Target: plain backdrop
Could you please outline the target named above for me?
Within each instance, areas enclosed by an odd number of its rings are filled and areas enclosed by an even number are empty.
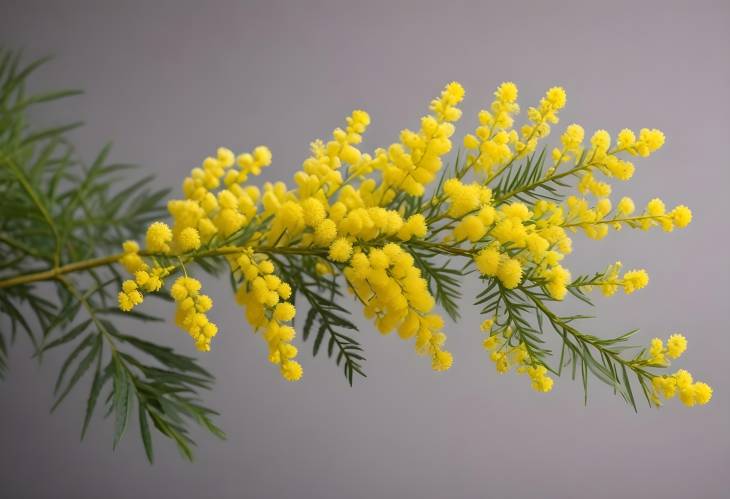
[[[156,464],[146,464],[135,425],[113,453],[110,422],[97,418],[83,444],[79,437],[88,378],[54,415],[47,414],[62,351],[38,367],[24,338],[12,348],[9,377],[0,386],[0,498],[20,498],[462,498],[716,498],[727,497],[730,436],[728,305],[728,156],[730,109],[730,5],[727,1],[437,2],[277,2],[74,2],[0,1],[0,45],[24,49],[29,58],[53,53],[57,58],[35,77],[36,88],[83,87],[87,93],[36,117],[39,123],[83,119],[88,125],[75,134],[81,153],[89,161],[107,140],[114,140],[113,160],[138,163],[157,175],[156,185],[178,188],[184,175],[221,144],[240,152],[267,143],[275,159],[261,180],[288,180],[306,156],[309,141],[329,134],[353,108],[365,108],[373,118],[364,146],[370,149],[396,141],[400,128],[417,126],[430,101],[447,81],[458,80],[468,89],[457,140],[476,125],[476,112],[490,102],[494,88],[505,79],[518,83],[523,107],[535,102],[550,85],[563,84],[569,97],[560,126],[579,121],[587,130],[656,127],[667,133],[666,147],[648,160],[639,160],[634,180],[615,187],[615,196],[632,195],[641,205],[658,194],[671,206],[684,202],[693,209],[694,221],[685,231],[621,232],[597,243],[578,236],[568,263],[575,275],[600,269],[620,258],[627,268],[648,268],[650,287],[629,297],[598,298],[595,311],[569,301],[562,310],[599,315],[583,327],[603,336],[641,327],[639,342],[683,330],[690,348],[678,364],[714,386],[715,394],[709,406],[687,409],[674,400],[659,411],[643,407],[637,415],[606,387],[594,382],[585,407],[580,383],[560,378],[550,394],[534,394],[524,376],[498,375],[480,345],[479,316],[471,303],[478,284],[465,281],[464,319],[446,327],[455,362],[449,373],[437,374],[398,337],[382,337],[363,319],[358,337],[366,348],[368,377],[350,388],[330,359],[310,357],[311,344],[300,345],[306,377],[298,384],[285,383],[266,359],[263,342],[248,331],[225,282],[205,281],[205,288],[217,299],[213,315],[222,330],[201,362],[217,376],[216,388],[205,400],[223,413],[219,420],[229,436],[225,443],[199,432],[196,463],[186,463],[169,442],[156,438]],[[168,324],[134,331],[197,356],[187,336]]]

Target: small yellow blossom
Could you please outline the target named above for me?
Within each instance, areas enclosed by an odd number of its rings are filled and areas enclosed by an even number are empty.
[[[148,227],[146,238],[146,246],[147,250],[157,253],[166,253],[170,251],[169,243],[172,241],[172,231],[165,223],[159,222],[155,222]]]
[[[561,137],[561,141],[565,150],[567,151],[574,152],[578,151],[584,139],[584,130],[579,124],[572,124],[567,127],[565,132]]]
[[[611,138],[608,132],[604,130],[597,130],[591,138],[591,144],[597,151],[606,152],[610,146],[611,142]]]
[[[201,245],[201,241],[199,233],[195,228],[191,227],[187,227],[181,231],[177,238],[177,242],[181,250],[181,251],[185,252],[198,249]]]
[[[521,281],[523,272],[522,267],[519,261],[513,258],[503,258],[500,262],[497,271],[497,276],[504,286],[509,289],[515,288]]]
[[[340,238],[333,242],[329,249],[329,256],[333,261],[340,262],[345,262],[349,260],[352,253],[352,244],[348,240],[344,238]]]
[[[627,197],[622,197],[617,206],[617,212],[621,215],[629,215],[633,213],[635,209],[635,206],[631,198]]]
[[[649,352],[650,359],[653,364],[662,365],[666,364],[665,352],[664,345],[661,339],[657,338],[654,338],[651,340]]]
[[[501,258],[501,255],[497,249],[493,248],[485,248],[479,252],[475,258],[475,263],[480,273],[486,276],[496,276],[499,266]]]
[[[649,277],[646,271],[642,269],[638,270],[633,270],[625,273],[622,279],[623,281],[623,287],[626,294],[630,294],[637,290],[644,288],[649,282]]]
[[[683,228],[687,226],[691,222],[692,218],[692,213],[690,209],[683,205],[678,205],[680,206],[675,207],[670,214],[672,218],[673,223],[679,228]]]
[[[683,335],[679,334],[674,334],[669,337],[667,344],[667,353],[671,358],[676,359],[680,357],[687,347],[687,340]]]

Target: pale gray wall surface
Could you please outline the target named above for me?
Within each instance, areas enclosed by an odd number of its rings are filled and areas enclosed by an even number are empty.
[[[641,341],[683,330],[689,339],[689,350],[679,364],[716,388],[710,405],[688,410],[674,401],[659,411],[644,409],[637,415],[607,388],[594,382],[587,408],[583,405],[581,384],[560,378],[551,394],[535,394],[522,376],[497,374],[480,345],[479,319],[468,298],[478,290],[474,282],[465,283],[464,321],[446,328],[456,364],[447,374],[437,374],[398,337],[382,337],[363,320],[359,337],[366,348],[368,378],[350,389],[330,360],[310,357],[311,344],[301,348],[306,377],[298,385],[284,382],[266,360],[262,341],[247,332],[226,283],[204,283],[217,300],[213,315],[223,330],[203,362],[219,379],[209,399],[229,437],[225,443],[200,434],[196,463],[185,463],[170,444],[157,439],[157,464],[147,465],[134,427],[114,453],[109,422],[95,420],[86,441],[78,443],[85,388],[74,394],[55,415],[48,414],[59,355],[37,368],[23,339],[12,350],[10,376],[0,387],[0,498],[422,498],[689,498],[726,498],[730,460],[728,237],[730,3],[721,2],[404,2],[42,2],[0,2],[0,44],[25,49],[29,57],[52,53],[59,57],[39,74],[38,87],[82,86],[87,93],[42,120],[83,119],[89,124],[75,136],[87,159],[107,140],[114,140],[113,160],[139,162],[158,175],[157,184],[177,187],[188,170],[221,144],[240,151],[268,143],[275,157],[265,179],[289,179],[307,153],[309,140],[327,135],[354,107],[368,109],[374,121],[365,141],[368,147],[390,144],[402,127],[414,127],[444,83],[457,79],[468,89],[459,137],[476,124],[475,114],[502,80],[516,81],[525,107],[552,85],[564,84],[569,96],[561,125],[579,121],[587,130],[660,127],[669,140],[652,159],[640,161],[631,184],[616,186],[616,195],[630,194],[642,203],[659,194],[670,204],[686,203],[696,215],[690,228],[669,234],[623,231],[597,243],[578,236],[568,264],[578,274],[620,259],[629,267],[647,267],[652,284],[635,295],[598,300],[598,319],[585,326],[602,335],[639,327]],[[140,332],[190,354],[195,352],[186,335],[168,325]],[[572,301],[563,309],[585,311]]]

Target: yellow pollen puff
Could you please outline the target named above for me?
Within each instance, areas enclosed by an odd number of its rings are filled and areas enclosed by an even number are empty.
[[[287,302],[283,302],[276,305],[274,312],[274,317],[276,320],[284,322],[292,320],[294,318],[296,311],[295,307],[291,304]]]
[[[303,211],[304,222],[307,226],[316,227],[325,219],[326,212],[322,202],[315,198],[309,198],[302,201],[301,204]]]
[[[157,253],[166,253],[170,251],[170,247],[168,243],[172,242],[172,232],[168,225],[162,222],[153,222],[148,228],[146,236],[146,246],[147,250]]]
[[[123,243],[122,247],[124,252],[127,253],[135,253],[139,252],[140,248],[137,242],[132,240],[128,240]]]
[[[269,166],[272,161],[272,154],[268,147],[264,146],[259,146],[254,149],[253,154],[255,160],[258,165],[263,166]]]
[[[623,287],[626,294],[630,294],[637,290],[644,288],[649,282],[649,277],[646,271],[642,269],[638,270],[633,270],[628,272],[624,274],[623,279]]]
[[[301,379],[303,372],[302,366],[299,362],[295,361],[287,361],[281,365],[281,370],[282,376],[285,380],[290,381],[297,381]]]
[[[511,103],[516,101],[518,97],[518,87],[512,82],[503,82],[498,88],[495,92],[495,97],[501,101],[508,103]]]
[[[620,215],[630,215],[635,211],[635,207],[634,203],[631,198],[627,197],[623,197],[619,202],[616,207],[617,211]]]
[[[287,283],[281,283],[277,289],[276,291],[283,300],[287,300],[291,297],[292,293],[292,291],[291,286]]]
[[[317,226],[314,233],[314,239],[317,244],[324,246],[329,246],[331,243],[337,236],[337,227],[334,221],[330,219],[325,219],[319,224]]]
[[[610,146],[611,142],[611,138],[609,134],[606,130],[597,130],[591,138],[591,145],[597,150],[603,152],[607,151]]]
[[[221,167],[227,168],[233,166],[235,160],[235,156],[233,152],[229,149],[224,147],[219,147],[217,150],[217,158],[220,163]]]
[[[531,385],[534,390],[539,392],[546,393],[551,391],[553,387],[553,380],[546,375],[547,369],[542,365],[528,367],[526,370],[531,380]]]
[[[333,242],[329,248],[329,258],[334,261],[339,262],[345,262],[349,260],[352,254],[352,245],[347,239],[343,238],[339,238]]]
[[[567,286],[570,282],[571,276],[569,271],[561,266],[558,265],[547,270],[543,275],[546,281],[546,288],[551,297],[557,300],[563,300],[567,292]]]
[[[633,146],[636,142],[636,138],[634,132],[629,129],[622,129],[619,133],[617,137],[617,145],[619,149],[623,150]]]
[[[687,226],[692,220],[692,214],[691,210],[687,207],[683,205],[678,205],[680,206],[675,207],[670,214],[673,222],[675,226],[679,228],[683,228]]]
[[[121,264],[131,275],[140,270],[147,270],[148,266],[138,254],[140,248],[137,242],[133,241],[125,241],[123,244],[123,248],[124,254],[120,260]]]
[[[479,252],[475,258],[475,263],[480,273],[485,276],[496,276],[499,267],[501,256],[500,252],[494,248],[485,248]]]
[[[444,182],[443,190],[451,204],[449,214],[454,218],[458,218],[478,209],[482,203],[482,199],[487,197],[488,190],[476,183],[468,184],[463,184],[458,179],[452,178]]]
[[[580,125],[576,124],[572,124],[567,127],[565,132],[561,137],[561,141],[566,151],[577,151],[580,147],[584,138],[584,130]]]
[[[369,262],[372,267],[376,269],[386,269],[390,264],[390,259],[386,253],[382,250],[378,249],[370,250],[369,257]]]
[[[565,90],[561,87],[553,87],[548,90],[545,97],[548,102],[556,109],[561,109],[565,106],[567,99]]]
[[[645,128],[640,130],[639,138],[635,146],[637,153],[642,156],[647,156],[662,147],[665,141],[665,136],[659,129],[647,129]]]
[[[667,363],[665,356],[665,352],[664,345],[661,339],[657,338],[653,338],[650,343],[649,353],[650,359],[653,364],[660,365],[666,365]]]
[[[340,158],[347,163],[351,165],[357,164],[361,158],[361,152],[355,147],[351,145],[345,144],[340,152]]]
[[[667,352],[668,356],[674,359],[678,358],[686,351],[687,345],[687,340],[683,335],[679,334],[674,334],[669,337],[667,344]]]
[[[497,276],[505,288],[512,289],[518,286],[522,279],[522,266],[519,261],[513,258],[504,257],[500,262],[497,272]]]
[[[454,230],[454,236],[457,241],[462,241],[467,239],[472,242],[475,242],[481,239],[486,233],[486,228],[480,217],[473,215],[468,215],[460,222]]]
[[[494,319],[486,319],[481,323],[480,327],[481,331],[486,332],[490,331],[494,324]]]
[[[198,249],[201,245],[201,241],[199,233],[196,229],[191,227],[187,227],[180,232],[177,238],[177,242],[181,250],[185,252]]]
[[[661,199],[653,198],[647,205],[646,210],[648,215],[653,217],[657,217],[665,215],[665,205]]]
[[[479,146],[479,142],[477,138],[473,135],[471,134],[467,134],[464,138],[463,143],[465,148],[474,150],[475,148],[476,150]]]
[[[435,353],[433,358],[432,365],[433,370],[438,371],[446,371],[452,366],[453,362],[453,357],[451,353],[447,351],[440,350]]]
[[[483,340],[483,348],[488,351],[490,351],[494,349],[497,345],[497,337],[496,335],[494,336],[490,336]]]
[[[414,237],[419,238],[425,237],[428,231],[428,227],[424,215],[420,214],[416,214],[409,217],[401,227],[398,232],[399,239],[406,241]]]
[[[453,81],[447,85],[443,92],[444,96],[449,98],[450,104],[456,104],[460,102],[463,98],[465,94],[465,91],[463,87],[459,82]]]
[[[604,198],[599,200],[596,204],[595,209],[599,218],[601,219],[607,215],[611,211],[612,207],[612,202],[608,198]]]

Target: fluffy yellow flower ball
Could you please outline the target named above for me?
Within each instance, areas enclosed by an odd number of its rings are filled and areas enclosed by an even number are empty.
[[[630,294],[638,290],[643,288],[647,285],[649,281],[649,277],[646,271],[642,269],[638,270],[633,270],[626,273],[623,277],[623,287],[626,294]]]
[[[522,279],[522,267],[519,261],[513,258],[505,258],[500,263],[497,272],[497,276],[504,286],[509,289],[517,287]]]
[[[173,236],[171,230],[168,225],[162,222],[153,222],[148,228],[146,236],[146,248],[152,252],[166,253],[170,251],[170,247],[168,243],[171,242]]]
[[[452,366],[453,362],[453,357],[450,352],[441,350],[436,352],[433,357],[432,366],[433,370],[438,371],[446,371]]]
[[[485,248],[479,252],[475,258],[475,263],[480,273],[486,276],[496,276],[500,261],[501,256],[498,250],[494,248]]]
[[[692,220],[692,212],[688,207],[683,205],[679,205],[672,210],[671,214],[673,223],[679,228],[683,228],[687,226]]]
[[[274,311],[274,318],[279,321],[284,322],[292,320],[296,314],[296,310],[294,306],[290,303],[286,302],[276,304]]]
[[[343,238],[339,238],[333,242],[329,249],[329,258],[334,261],[339,262],[345,262],[349,260],[352,254],[352,245],[347,239]]]
[[[195,250],[199,248],[201,244],[201,240],[198,232],[195,228],[189,227],[182,230],[178,236],[177,242],[181,250],[184,252]]]
[[[683,354],[687,347],[687,340],[683,335],[679,334],[674,334],[669,337],[667,344],[667,352],[670,357],[674,359],[679,358]]]
[[[281,372],[284,379],[288,381],[297,381],[302,378],[303,370],[301,365],[299,362],[290,360],[286,362],[281,365]]]

